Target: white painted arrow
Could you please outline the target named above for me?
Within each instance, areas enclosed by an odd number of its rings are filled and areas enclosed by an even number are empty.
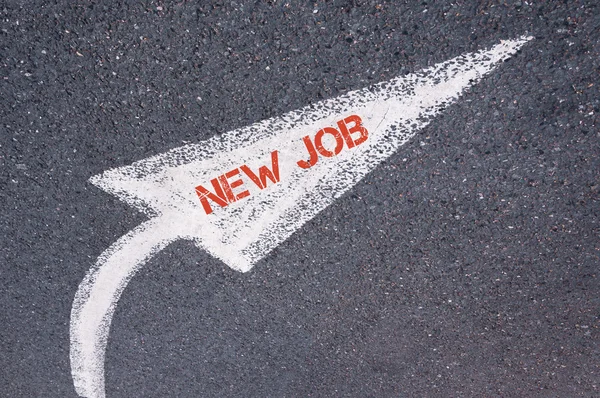
[[[418,73],[396,78],[233,131],[197,144],[184,146],[92,177],[91,182],[149,215],[151,219],[122,237],[102,254],[82,282],[74,300],[71,317],[71,365],[75,387],[80,397],[105,398],[104,373],[104,358],[110,323],[119,297],[132,276],[150,257],[177,239],[189,239],[235,270],[245,272],[309,220],[343,194],[426,125],[432,118],[458,98],[464,90],[477,82],[532,38],[523,37],[515,40],[504,41],[488,50],[463,55]],[[309,159],[303,139],[328,126],[333,126],[351,115],[359,115],[369,139],[350,149],[351,143],[334,157],[321,156],[315,165],[307,169],[299,167],[298,161]],[[263,164],[273,171],[272,154],[275,150],[278,162],[279,176],[277,184],[265,178],[265,184],[252,182],[250,177],[242,179],[243,187],[237,187],[235,192],[221,193],[221,199],[228,194],[240,199],[222,207],[214,200],[206,200],[212,213],[208,214],[195,189],[199,184],[218,193],[219,185],[211,185],[211,180],[244,164],[257,174]],[[326,153],[337,152],[339,142],[330,133],[322,143]],[[244,175],[239,171],[232,174],[230,184]],[[241,198],[243,190],[248,190],[246,197]]]

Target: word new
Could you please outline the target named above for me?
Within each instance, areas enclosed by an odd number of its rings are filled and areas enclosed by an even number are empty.
[[[214,189],[214,193],[208,190],[201,185],[196,187],[196,192],[200,199],[202,205],[206,214],[211,214],[213,211],[208,198],[220,206],[224,207],[243,198],[250,196],[249,190],[244,190],[236,194],[232,190],[243,185],[243,181],[240,177],[232,181],[228,179],[240,176],[240,170],[250,178],[261,190],[267,187],[267,179],[269,179],[274,183],[279,182],[279,172],[278,151],[271,151],[272,171],[266,166],[261,166],[258,171],[258,177],[247,165],[243,165],[217,177],[210,181]]]
[[[195,189],[206,214],[211,214],[213,209],[209,200],[220,206],[225,207],[250,195],[250,191],[241,187],[245,184],[240,175],[244,174],[261,190],[266,189],[269,179],[274,185],[280,181],[278,150],[271,151],[271,170],[266,166],[261,166],[256,173],[246,165],[231,170],[211,180],[213,192],[199,184]],[[314,166],[319,160],[319,155],[329,158],[336,156],[342,151],[344,144],[350,149],[365,142],[368,138],[368,131],[362,124],[362,119],[357,115],[351,115],[337,122],[338,129],[331,127],[326,127],[319,130],[312,139],[307,135],[302,140],[309,156],[309,160],[300,160],[295,163],[302,169],[308,169]],[[336,145],[328,150],[324,145],[323,141],[327,134],[332,137]]]

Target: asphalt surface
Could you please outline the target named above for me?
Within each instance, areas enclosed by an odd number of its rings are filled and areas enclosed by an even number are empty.
[[[247,274],[237,273],[188,242],[174,243],[151,260],[126,288],[113,319],[106,358],[107,397],[589,397],[600,396],[599,302],[600,210],[600,6],[594,1],[316,2],[215,2],[211,4],[147,2],[129,7],[105,1],[78,5],[63,0],[53,4],[11,1],[1,4],[0,146],[0,397],[75,397],[69,365],[69,315],[76,288],[97,257],[114,241],[146,219],[143,215],[87,182],[98,173],[356,89],[527,34],[536,38],[469,92],[349,192],[289,238]]]

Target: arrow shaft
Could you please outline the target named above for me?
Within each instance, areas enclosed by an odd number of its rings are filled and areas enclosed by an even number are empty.
[[[164,248],[178,236],[170,234],[164,220],[156,218],[142,224],[122,237],[101,254],[95,265],[87,274],[79,286],[72,308],[70,326],[70,355],[72,375],[77,393],[86,398],[105,398],[104,359],[110,325],[118,301],[127,284],[138,270],[155,254]]]

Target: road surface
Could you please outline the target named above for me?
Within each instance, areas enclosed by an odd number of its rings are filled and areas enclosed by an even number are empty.
[[[150,217],[88,182],[92,176],[189,144],[196,144],[234,130],[492,46],[504,40],[532,36],[532,41],[465,93],[343,195],[297,230],[243,274],[188,241],[176,241],[154,256],[128,284],[112,319],[105,361],[106,397],[413,397],[599,396],[600,392],[599,338],[600,188],[600,8],[592,2],[375,2],[214,2],[210,4],[151,2],[128,6],[107,2],[77,5],[62,0],[56,4],[9,2],[1,7],[0,196],[0,303],[0,395],[8,397],[76,397],[70,360],[70,316],[77,289],[89,269],[109,246]]]

